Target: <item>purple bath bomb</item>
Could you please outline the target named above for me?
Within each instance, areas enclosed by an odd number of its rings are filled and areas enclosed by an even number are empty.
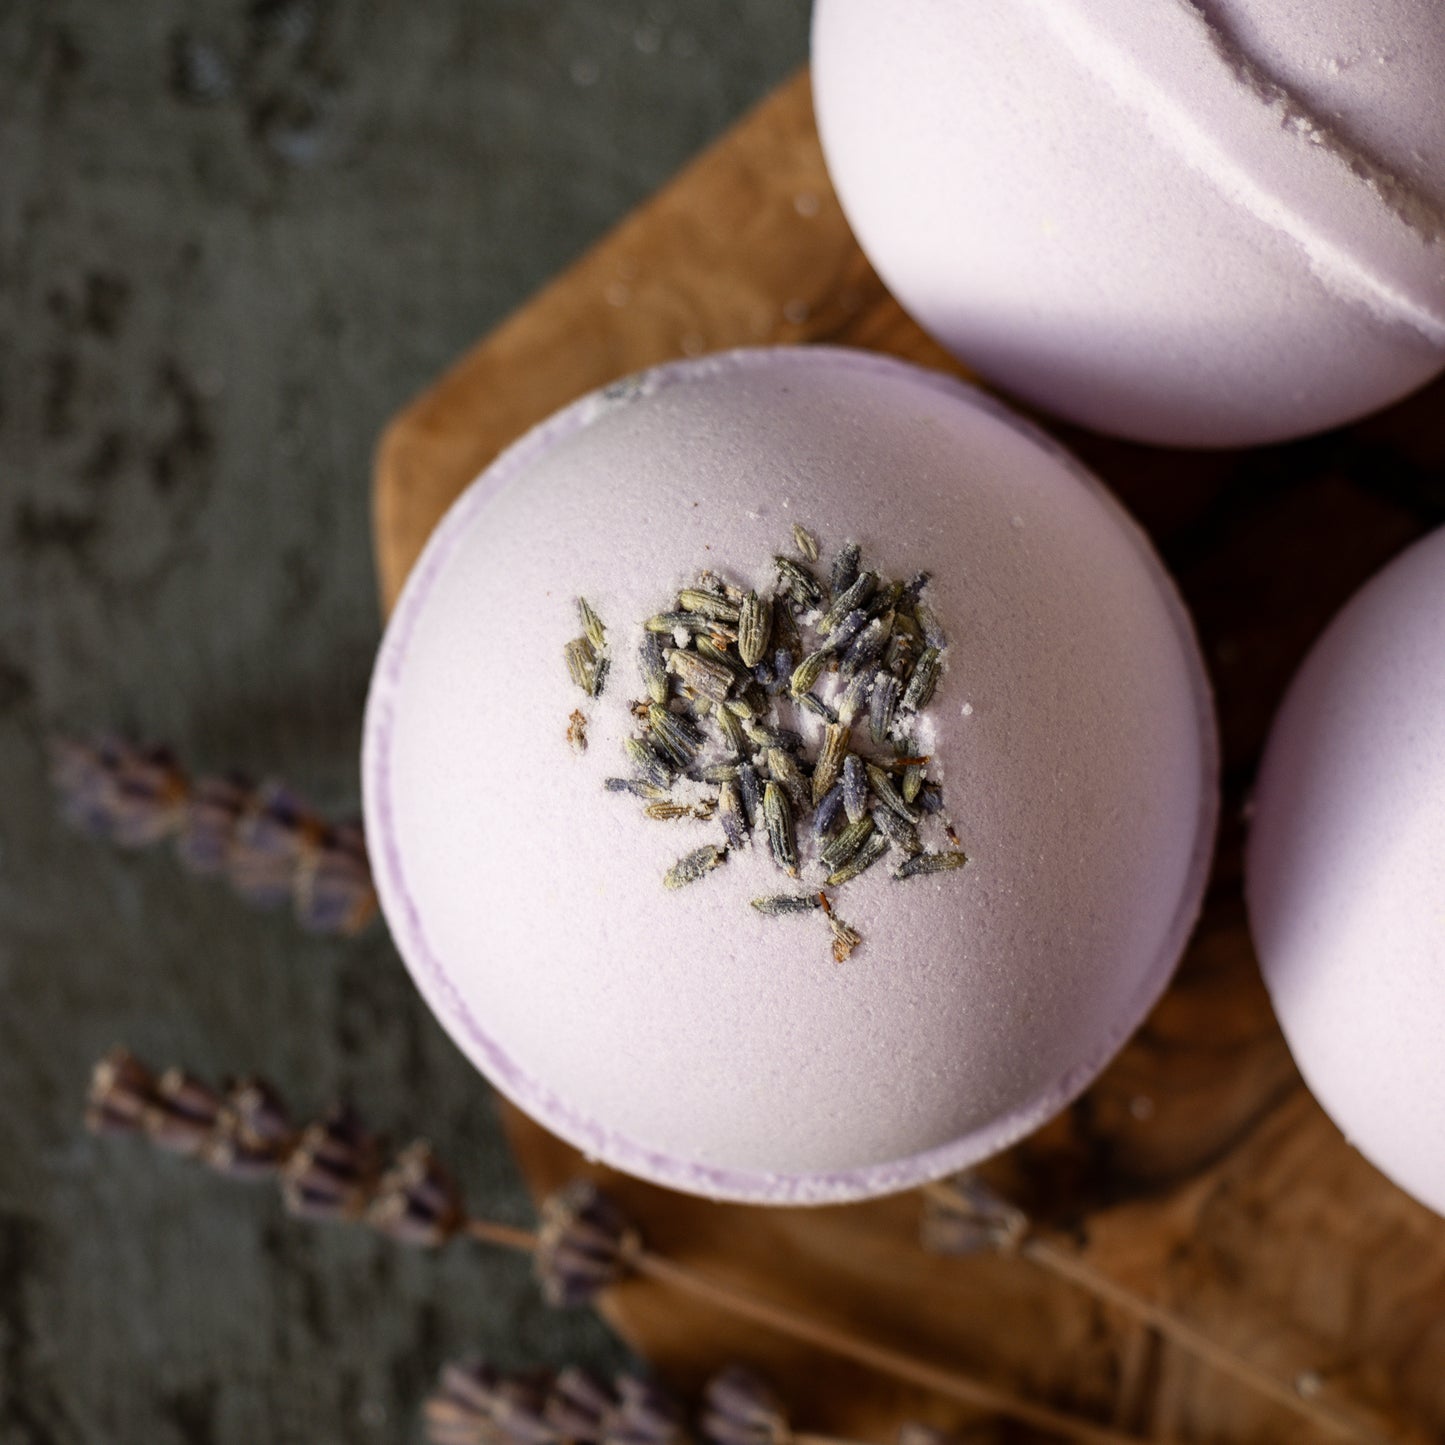
[[[1361,417],[1418,387],[1445,367],[1445,5],[1419,0],[973,0],[818,0],[813,27],[813,76],[819,127],[830,172],[861,245],[903,305],[950,350],[1015,396],[1095,429],[1153,443],[1243,447],[1305,434]]]
[[[1267,987],[1293,1056],[1312,1092],[1353,1145],[1393,1181],[1439,1213],[1445,1213],[1445,1155],[1437,1145],[1445,1131],[1445,888],[1445,655],[1439,625],[1445,613],[1445,531],[1437,531],[1405,552],[1359,592],[1335,619],[1301,666],[1273,725],[1257,786],[1246,873],[1250,923]]]
[[[809,348],[741,352],[665,367],[578,402],[519,441],[462,496],[429,543],[398,604],[378,659],[366,718],[365,816],[383,909],[417,985],[459,1046],[506,1096],[588,1155],[663,1184],[715,1197],[774,1203],[843,1201],[905,1188],[968,1165],[1018,1139],[1059,1111],[1096,1076],[1162,992],[1198,911],[1216,820],[1216,745],[1209,690],[1186,613],[1147,539],[1103,488],[1068,455],[983,392],[864,352]],[[662,877],[684,853],[724,841],[719,819],[658,822],[604,780],[630,771],[622,742],[638,725],[627,704],[646,695],[638,660],[644,624],[705,568],[748,588],[775,586],[774,553],[792,553],[794,522],[821,539],[820,577],[847,540],[888,578],[933,573],[923,595],[948,639],[944,672],[915,732],[970,861],[963,870],[896,881],[897,852],[829,894],[863,943],[837,964],[822,913],[763,917],[750,900],[822,886],[805,826],[800,880],[779,872],[762,831],[699,881],[669,891]],[[601,698],[585,697],[563,663],[564,646],[580,632],[576,598],[585,596],[606,626],[611,671]],[[588,746],[579,753],[564,738],[574,709],[585,715]],[[790,722],[814,744],[823,723],[800,708]],[[817,690],[836,701],[840,679],[824,673]]]

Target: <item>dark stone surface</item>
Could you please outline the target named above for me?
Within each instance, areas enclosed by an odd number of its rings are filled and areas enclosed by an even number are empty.
[[[112,728],[171,742],[189,764],[282,776],[333,812],[355,808],[360,707],[379,626],[368,546],[369,451],[389,413],[804,57],[805,0],[440,0],[389,6],[303,0],[4,0],[0,5],[0,1015],[0,1445],[100,1442],[362,1442],[419,1438],[414,1410],[443,1359],[476,1348],[505,1361],[620,1358],[596,1321],[545,1313],[521,1263],[458,1247],[439,1257],[402,1252],[355,1229],[310,1228],[284,1218],[271,1191],[232,1185],[128,1142],[90,1139],[78,1124],[89,1063],[114,1042],[211,1074],[263,1070],[304,1110],[344,1093],[395,1136],[424,1131],[455,1164],[479,1210],[522,1221],[530,1213],[483,1087],[426,1014],[380,927],[355,944],[308,940],[286,918],[251,914],[222,888],[185,878],[167,854],[116,855],[56,823],[41,766],[44,733]]]

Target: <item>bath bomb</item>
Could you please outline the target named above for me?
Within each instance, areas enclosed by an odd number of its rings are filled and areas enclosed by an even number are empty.
[[[1406,1191],[1445,1214],[1445,1156],[1435,1144],[1445,1133],[1445,893],[1440,880],[1445,847],[1445,660],[1438,623],[1445,610],[1445,531],[1438,531],[1406,551],[1351,600],[1312,650],[1293,682],[1273,726],[1257,786],[1245,875],[1250,923],[1266,984],[1296,1063],[1319,1102],[1359,1151]]]
[[[782,1203],[844,1201],[908,1187],[965,1166],[1025,1135],[1077,1096],[1127,1038],[1165,986],[1199,908],[1216,816],[1216,748],[1209,691],[1186,613],[1146,538],[1103,488],[1053,443],[976,389],[889,359],[831,348],[742,351],[661,368],[578,402],[519,441],[462,496],[429,543],[396,607],[375,670],[365,725],[366,827],[384,911],[417,985],[460,1047],[507,1097],[588,1155],[663,1184],[719,1198]]]
[[[817,119],[830,172],[861,246],[905,308],[957,356],[1016,397],[1097,430],[1170,446],[1247,446],[1306,434],[1358,418],[1419,387],[1445,365],[1445,6],[1414,0],[1129,0],[817,0],[813,32],[813,76]]]

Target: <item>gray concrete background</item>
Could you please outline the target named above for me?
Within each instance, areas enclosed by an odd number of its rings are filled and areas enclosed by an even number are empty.
[[[250,914],[222,888],[186,878],[166,855],[121,856],[71,835],[55,821],[41,766],[44,731],[114,728],[173,744],[189,764],[281,775],[327,809],[355,808],[360,707],[379,627],[366,527],[370,448],[388,414],[805,57],[806,0],[434,0],[388,4],[314,0],[0,0],[0,1027],[0,1445],[419,1440],[414,1410],[443,1359],[476,1348],[504,1361],[621,1358],[596,1321],[545,1312],[522,1264],[457,1248],[439,1257],[405,1253],[356,1230],[310,1228],[284,1218],[272,1192],[230,1184],[128,1142],[91,1140],[78,1127],[89,1063],[114,1042],[210,1074],[262,1070],[304,1111],[344,1093],[393,1135],[425,1131],[455,1164],[477,1206],[512,1220],[529,1216],[485,1090],[423,1010],[381,929],[353,944],[306,940],[285,918]]]

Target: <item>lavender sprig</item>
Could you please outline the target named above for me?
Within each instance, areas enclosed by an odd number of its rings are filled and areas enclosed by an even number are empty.
[[[181,865],[198,876],[225,876],[237,893],[257,907],[268,908],[290,903],[304,929],[321,934],[351,936],[363,930],[376,914],[377,902],[363,834],[358,824],[329,822],[311,811],[288,790],[274,783],[255,787],[236,776],[189,778],[168,750],[107,738],[89,743],[60,738],[51,742],[51,775],[62,816],[85,834],[130,850],[150,847],[172,838]]]
[[[638,1232],[592,1180],[576,1182],[543,1203],[538,1233],[466,1214],[450,1178],[426,1146],[414,1145],[383,1170],[383,1146],[350,1111],[338,1110],[296,1132],[274,1091],[254,1079],[218,1091],[180,1070],[159,1077],[126,1050],[115,1050],[94,1068],[87,1106],[87,1121],[100,1132],[140,1134],[227,1173],[279,1178],[288,1207],[309,1218],[362,1221],[401,1241],[434,1247],[458,1236],[531,1253],[544,1295],[555,1304],[580,1304],[634,1274],[745,1321],[972,1407],[993,1412],[1093,1445],[1138,1445],[1130,1436],[1023,1398],[965,1373],[934,1366],[839,1327],[741,1291],[646,1248]],[[538,1445],[562,1438],[544,1403],[512,1393],[489,1396],[491,1376],[458,1368],[429,1407],[429,1422],[440,1445]],[[603,1423],[600,1445],[683,1445],[682,1422],[650,1387],[619,1389],[613,1411],[574,1383],[559,1404],[575,1417],[594,1411]],[[777,1402],[734,1378],[720,1384],[709,1399],[719,1445],[761,1445],[762,1432],[787,1427]],[[795,1445],[824,1445],[821,1441],[789,1435]]]

